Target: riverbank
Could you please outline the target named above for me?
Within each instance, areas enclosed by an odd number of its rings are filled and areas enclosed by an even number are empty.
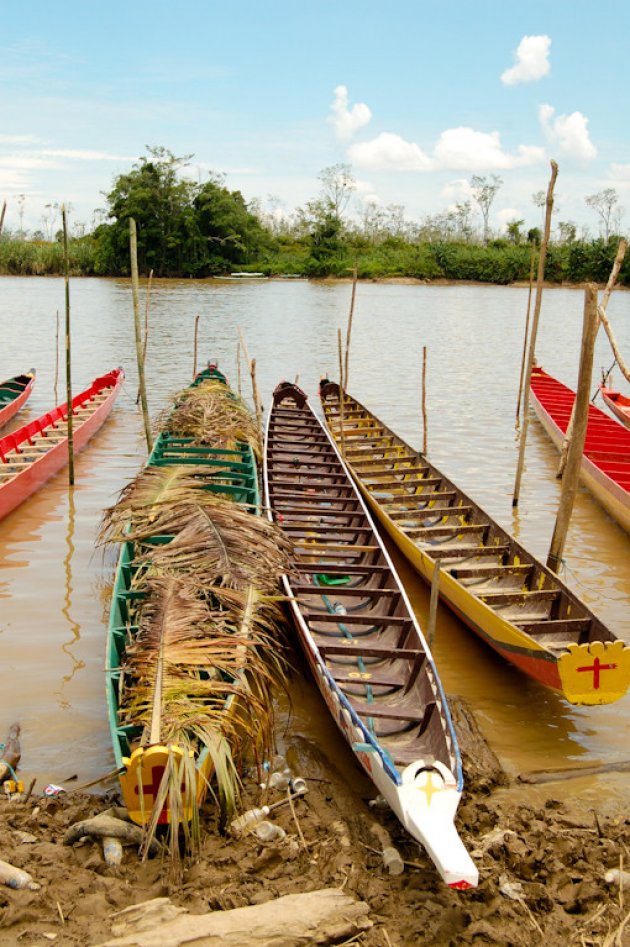
[[[618,886],[605,880],[606,874],[630,861],[630,820],[623,812],[597,812],[566,791],[569,783],[550,784],[544,803],[523,802],[523,787],[508,781],[487,750],[483,749],[469,711],[455,713],[468,782],[457,820],[460,832],[480,871],[479,888],[465,892],[452,891],[440,881],[427,855],[411,840],[391,811],[369,805],[376,793],[357,766],[349,775],[290,728],[284,735],[286,757],[294,772],[306,778],[309,792],[295,803],[295,816],[287,806],[277,810],[274,820],[287,834],[281,841],[263,842],[252,834],[238,839],[220,832],[216,809],[210,801],[203,806],[201,847],[198,857],[183,862],[175,872],[169,860],[158,856],[143,863],[133,847],[127,847],[120,868],[107,868],[99,842],[87,838],[75,845],[63,845],[67,828],[119,802],[116,790],[102,797],[69,791],[50,798],[34,795],[26,802],[0,798],[0,850],[4,860],[31,873],[40,890],[0,888],[0,947],[24,943],[34,947],[48,943],[69,947],[109,943],[120,910],[151,899],[164,897],[194,915],[260,904],[291,894],[335,887],[367,906],[371,926],[351,941],[361,947],[476,945],[586,944],[590,947],[630,943],[623,927],[629,916]],[[403,874],[387,874],[372,827],[376,821],[385,829],[406,863]],[[261,792],[252,773],[245,778],[245,807],[261,804]]]

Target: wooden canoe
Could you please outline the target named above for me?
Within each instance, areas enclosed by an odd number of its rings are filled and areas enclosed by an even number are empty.
[[[441,472],[352,397],[344,393],[341,425],[338,384],[324,380],[319,388],[327,425],[369,506],[392,539],[427,583],[432,581],[435,568],[440,568],[439,587],[441,597],[466,625],[510,663],[575,704],[600,704],[613,702],[625,694],[630,683],[630,651],[555,574],[538,561]]]
[[[163,825],[189,820],[206,795],[210,779],[215,767],[211,752],[207,746],[200,747],[194,758],[195,780],[195,802],[189,787],[185,792],[182,778],[182,799],[177,802],[175,816],[170,808],[175,804],[171,796],[154,812],[156,800],[162,797],[160,788],[168,765],[181,767],[185,752],[182,746],[172,742],[149,743],[141,725],[124,722],[123,701],[133,695],[134,682],[127,666],[127,654],[136,644],[143,617],[143,611],[150,602],[150,594],[137,591],[137,579],[150,561],[152,545],[169,544],[174,536],[158,534],[141,543],[122,542],[111,601],[107,640],[106,698],[111,737],[124,803],[132,820],[143,826],[153,821]],[[189,468],[199,483],[199,488],[244,506],[254,514],[259,513],[260,501],[257,464],[251,445],[243,443],[229,449],[213,446],[212,431],[202,443],[192,437],[162,430],[158,436],[147,462],[146,467]],[[207,382],[218,382],[225,386],[227,397],[231,395],[225,376],[213,364],[196,376],[191,388]],[[236,709],[232,695],[224,702],[225,713]],[[213,670],[204,667],[198,672],[207,679]],[[203,718],[203,706],[200,701],[199,716]],[[179,698],[185,698],[184,683]]]
[[[630,431],[621,426],[600,409],[590,404],[587,431],[580,471],[580,478],[601,504],[619,523],[623,528],[630,532]],[[557,448],[561,449],[575,399],[575,392],[548,374],[539,366],[532,371],[531,384],[531,403],[538,418]]]
[[[609,388],[603,385],[599,385],[599,390],[606,405],[621,422],[625,427],[630,428],[630,398],[615,390]]]
[[[391,561],[332,440],[310,407],[306,396],[295,384],[283,383],[276,388],[266,426],[264,480],[270,513],[294,543],[293,573],[283,579],[300,642],[327,707],[358,760],[410,834],[425,847],[443,879],[453,888],[475,887],[479,877],[453,823],[463,787],[460,754],[447,703],[431,654]]]
[[[35,382],[35,370],[31,368],[29,372],[8,379],[0,384],[0,427],[6,424],[18,411],[30,396]]]
[[[12,511],[68,463],[67,404],[63,403],[47,413],[0,439],[0,520]],[[73,433],[74,453],[81,451],[106,420],[120,391],[124,378],[123,370],[118,368],[94,380],[91,385],[72,399]]]

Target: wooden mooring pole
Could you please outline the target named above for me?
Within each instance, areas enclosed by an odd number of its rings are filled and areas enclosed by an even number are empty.
[[[569,446],[566,465],[562,481],[561,497],[547,562],[547,567],[557,572],[561,563],[579,480],[580,469],[587,428],[595,341],[598,327],[597,294],[597,285],[589,282],[585,289],[585,295],[583,328],[578,385],[575,403],[573,435]]]
[[[427,444],[428,440],[427,421],[426,398],[426,380],[427,358],[427,347],[423,345],[422,387],[422,406],[423,428],[423,444],[422,451],[423,455],[427,455]]]
[[[193,375],[192,373],[193,381],[196,377],[197,373],[197,364],[198,342],[198,331],[200,315],[196,314],[194,322],[194,334],[193,357]]]
[[[0,236],[2,233],[7,204],[6,200],[4,200],[0,212]]]
[[[524,409],[523,426],[521,434],[519,454],[512,506],[518,506],[521,481],[524,464],[529,418],[528,404],[532,370],[534,363],[537,333],[542,301],[546,252],[550,235],[553,204],[553,194],[558,172],[558,166],[556,162],[551,160],[551,176],[547,192],[544,232],[539,255],[535,303],[526,372],[524,392]]]
[[[139,311],[139,283],[137,253],[137,238],[136,223],[133,218],[129,218],[132,295],[134,316],[135,336],[140,398],[142,409],[147,447],[149,454],[153,445],[147,400],[145,379],[142,336]]]
[[[357,280],[357,267],[355,266],[352,271],[353,275],[351,299],[347,329],[346,340],[345,357],[344,382],[346,389],[348,385],[349,367],[349,358],[351,335],[353,316],[355,303]]]
[[[337,331],[338,343],[339,377],[339,413],[340,435],[340,443],[342,456],[345,457],[344,411],[344,371],[343,346],[341,329],[339,327]]]
[[[70,312],[69,265],[67,230],[67,217],[65,205],[62,205],[61,211],[62,221],[65,298],[65,340],[66,364],[67,423],[68,454],[69,474],[69,484],[73,485],[75,481],[74,462],[73,417],[71,371],[71,335]]]
[[[523,344],[522,358],[520,375],[518,396],[516,412],[516,419],[518,424],[520,416],[521,402],[523,390],[523,384],[526,360],[528,335],[529,335],[529,328],[531,304],[536,247],[535,241],[532,240],[531,247],[530,268],[528,298],[527,304],[525,330]]]

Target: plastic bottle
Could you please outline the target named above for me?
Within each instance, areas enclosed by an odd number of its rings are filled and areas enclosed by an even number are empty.
[[[271,789],[285,790],[289,786],[291,779],[290,771],[287,769],[284,771],[277,772],[272,772],[266,785]]]
[[[388,846],[383,849],[382,854],[383,863],[385,867],[391,875],[399,875],[403,873],[404,869],[404,863],[398,851],[392,846]]]
[[[622,889],[626,889],[630,888],[630,872],[617,869],[611,869],[605,873],[604,878],[605,881],[610,884],[618,884]]]
[[[306,781],[301,777],[297,777],[290,780],[289,787],[293,795],[304,795],[308,791],[308,787]]]
[[[31,890],[38,890],[41,886],[34,882],[32,876],[26,871],[19,869],[4,861],[0,861],[0,882],[14,889],[20,889],[27,888]]]
[[[336,602],[333,607],[334,613],[341,615],[347,615],[347,610],[345,606],[340,602]]]
[[[246,831],[256,826],[263,821],[270,811],[270,806],[264,806],[252,808],[231,822],[230,827],[233,833],[238,834]]]
[[[271,841],[280,841],[286,838],[286,833],[284,829],[275,823],[268,820],[263,820],[253,829],[253,833],[259,839],[266,842]]]
[[[120,867],[123,857],[123,848],[121,839],[109,836],[103,836],[101,840],[103,849],[105,863],[110,867]]]

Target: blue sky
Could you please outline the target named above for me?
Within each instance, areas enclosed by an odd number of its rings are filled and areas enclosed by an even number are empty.
[[[621,0],[528,0],[426,2],[422,0],[331,0],[229,4],[212,0],[111,0],[107,3],[30,0],[29,4],[4,3],[0,36],[0,200],[8,203],[5,227],[19,229],[19,194],[25,229],[50,227],[54,201],[71,205],[71,218],[89,227],[116,175],[128,170],[149,145],[162,145],[178,155],[193,154],[188,174],[200,179],[210,170],[226,173],[226,185],[266,204],[270,194],[287,213],[318,194],[320,170],[339,162],[350,163],[359,186],[351,209],[358,214],[366,202],[404,205],[407,218],[418,220],[469,198],[470,176],[498,174],[503,182],[492,209],[491,224],[496,228],[510,219],[524,218],[529,227],[540,223],[541,214],[532,201],[533,193],[547,188],[550,157],[559,161],[556,220],[571,220],[597,234],[597,217],[584,203],[585,196],[614,186],[630,220],[630,158],[626,68],[630,55],[630,4]]]

